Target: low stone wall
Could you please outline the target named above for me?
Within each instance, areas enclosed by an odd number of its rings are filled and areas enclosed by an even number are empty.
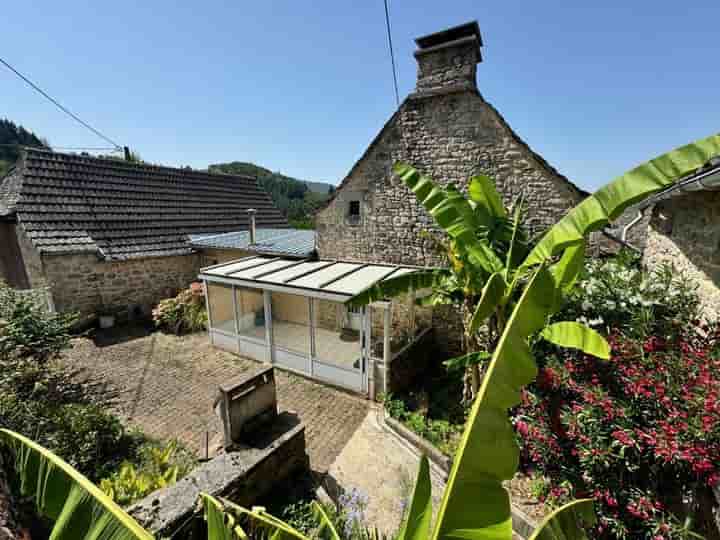
[[[199,530],[204,526],[201,520],[192,519],[201,493],[206,493],[218,497],[225,497],[242,506],[249,507],[294,473],[308,466],[305,439],[305,427],[294,414],[282,413],[276,420],[252,445],[222,454],[195,469],[192,473],[171,486],[153,493],[129,508],[128,512],[156,537],[170,537],[182,532],[179,537],[204,538]]]
[[[95,254],[75,254],[73,255],[44,255],[42,259],[46,280],[51,289],[56,309],[60,311],[77,311],[84,315],[91,314],[105,306],[114,306],[133,309],[137,305],[146,315],[159,300],[175,295],[178,291],[197,279],[200,266],[199,256],[194,254],[182,256],[161,257],[109,262],[100,260]]]

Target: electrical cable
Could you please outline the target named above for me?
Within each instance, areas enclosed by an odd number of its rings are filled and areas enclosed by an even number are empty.
[[[389,13],[388,6],[388,1],[384,0],[385,16],[386,25],[388,40],[389,49],[393,75],[394,88],[396,100],[396,104],[398,107],[400,103],[398,85],[396,68],[391,32]]]
[[[53,98],[27,77],[21,73],[6,61],[0,57],[0,62],[13,72],[17,76],[61,110],[82,125],[107,142],[113,145],[114,149],[120,149],[123,147],[81,119]]]

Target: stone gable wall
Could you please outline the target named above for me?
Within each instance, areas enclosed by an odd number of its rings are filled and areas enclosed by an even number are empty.
[[[720,225],[720,193],[703,191],[671,198],[656,205],[652,211],[643,258],[645,266],[653,269],[663,263],[670,263],[675,267],[676,271],[697,282],[703,312],[708,318],[717,319],[720,315]]]
[[[526,147],[517,140],[497,112],[476,93],[468,91],[407,100],[373,145],[352,171],[331,203],[316,215],[319,257],[368,262],[382,262],[426,265],[439,264],[439,259],[431,242],[420,233],[427,232],[438,235],[438,230],[429,214],[421,207],[409,189],[391,174],[392,164],[398,160],[410,163],[442,185],[453,183],[466,192],[469,176],[482,173],[493,176],[506,204],[523,192],[528,210],[528,226],[537,232],[553,224],[581,199],[579,192],[540,163]],[[352,223],[347,214],[350,200],[361,200],[361,216],[357,223]]]
[[[440,265],[441,259],[429,234],[441,239],[442,234],[408,188],[391,174],[392,163],[399,161],[410,163],[442,185],[453,183],[466,193],[468,180],[474,174],[488,174],[494,178],[506,204],[511,203],[519,194],[524,193],[529,229],[539,232],[552,225],[583,198],[580,192],[546,166],[515,136],[496,111],[473,90],[410,98],[402,106],[354,168],[328,206],[317,214],[318,252],[321,258],[355,261],[422,265]],[[449,354],[457,353],[461,346],[461,324],[454,309],[437,309],[433,315],[433,324],[438,338]],[[354,223],[347,214],[350,200],[361,201],[361,218]]]
[[[46,280],[51,289],[57,311],[77,311],[84,315],[92,314],[104,306],[131,307],[139,306],[146,314],[159,300],[175,295],[178,291],[197,279],[200,265],[200,257],[195,255],[149,258],[115,262],[100,261],[94,253],[93,254],[44,255],[42,259]]]

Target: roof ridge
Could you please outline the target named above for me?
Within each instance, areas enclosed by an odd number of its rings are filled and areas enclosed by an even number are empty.
[[[168,171],[174,171],[186,174],[191,173],[213,178],[236,178],[257,181],[259,177],[248,175],[220,173],[216,173],[200,169],[181,167],[174,167],[163,165],[148,163],[127,161],[110,157],[100,156],[96,156],[80,153],[59,152],[48,148],[30,147],[21,147],[23,152],[27,154],[34,153],[65,157],[80,161],[84,160],[100,162],[105,165],[115,165],[117,169],[123,167],[149,170]]]

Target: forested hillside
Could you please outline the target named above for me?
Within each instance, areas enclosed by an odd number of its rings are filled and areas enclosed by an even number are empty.
[[[334,190],[333,185],[316,182],[308,182],[277,173],[251,163],[241,162],[226,163],[210,165],[208,169],[211,172],[229,174],[247,175],[257,177],[258,181],[271,197],[276,206],[287,216],[291,226],[299,228],[314,228],[312,216]]]
[[[47,143],[39,138],[33,133],[7,119],[0,119],[0,177],[4,175],[15,162],[19,155],[18,149],[15,145],[29,146],[48,147]]]

